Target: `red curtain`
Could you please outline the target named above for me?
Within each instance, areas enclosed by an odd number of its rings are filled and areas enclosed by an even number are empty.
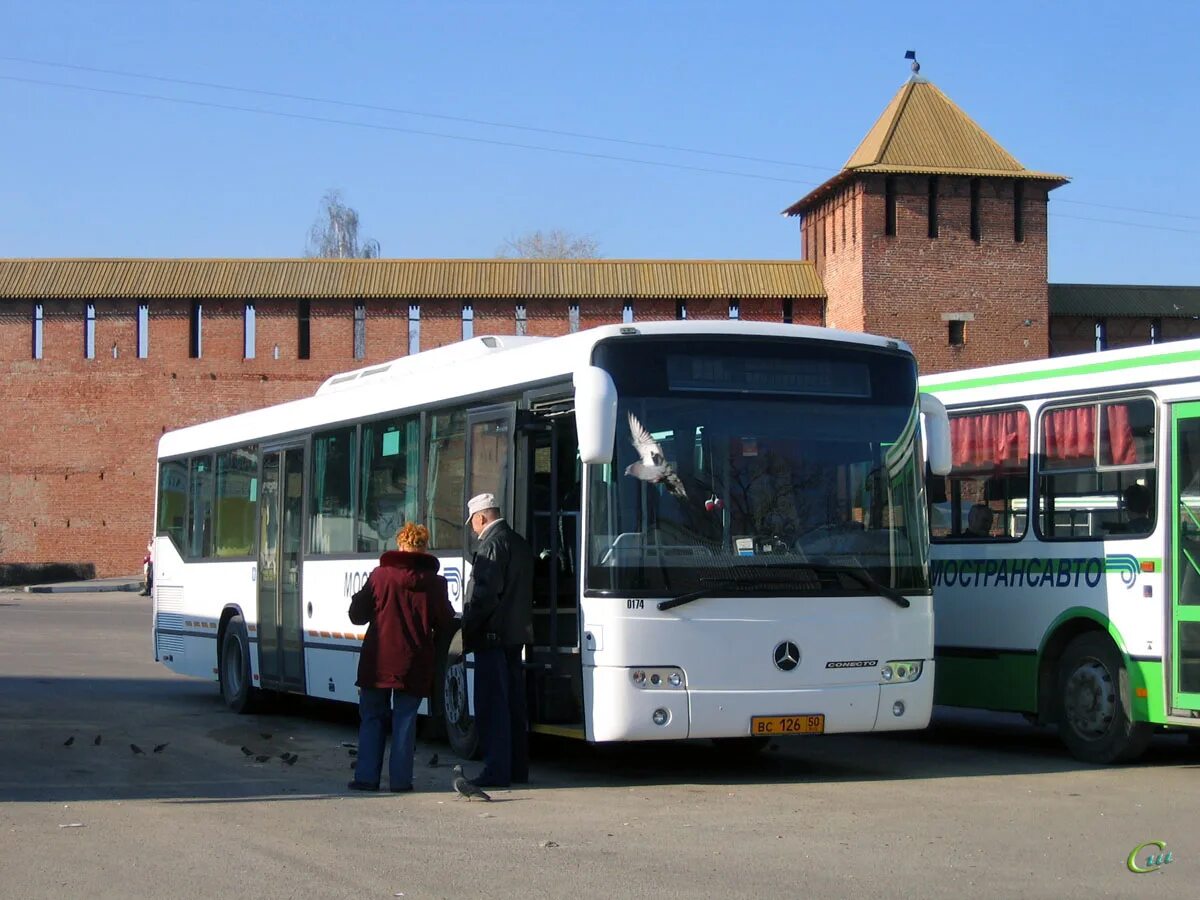
[[[966,469],[1021,468],[1027,465],[1029,452],[1029,418],[1026,410],[1020,409],[953,417],[950,421],[954,469]]]
[[[1047,462],[1095,461],[1096,445],[1096,406],[1090,405],[1050,411],[1043,419],[1043,452]],[[1104,405],[1107,442],[1102,440],[1099,463],[1107,465],[1127,465],[1139,462],[1138,455],[1130,423],[1128,405],[1121,403]]]

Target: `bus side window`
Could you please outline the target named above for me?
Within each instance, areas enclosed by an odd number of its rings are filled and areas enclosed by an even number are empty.
[[[1122,538],[1145,536],[1153,531],[1157,479],[1154,455],[1155,406],[1150,398],[1110,402],[1065,404],[1043,410],[1040,420],[1038,489],[1038,529],[1042,539],[1055,540]]]
[[[930,475],[930,531],[934,542],[956,541],[1016,540],[1024,535],[1028,519],[1029,417],[1027,410],[1018,408],[957,413],[950,416],[953,467],[951,473],[943,478]]]

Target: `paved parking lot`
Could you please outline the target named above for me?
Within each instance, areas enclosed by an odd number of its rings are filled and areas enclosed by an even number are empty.
[[[1121,768],[1083,767],[1064,754],[1051,732],[1028,727],[1020,718],[938,711],[933,730],[915,736],[801,738],[780,741],[752,764],[724,763],[702,744],[592,747],[561,741],[538,742],[529,788],[497,792],[494,804],[457,802],[449,791],[451,756],[445,745],[419,744],[416,794],[347,795],[351,758],[342,743],[356,739],[354,710],[317,703],[289,703],[272,715],[237,717],[222,708],[214,685],[175,676],[152,661],[148,599],[128,594],[0,594],[0,897],[534,897],[715,896],[945,897],[1193,897],[1200,879],[1199,751],[1176,736],[1162,736],[1140,764]],[[1155,874],[1132,875],[1125,860],[1136,844],[1164,840],[1175,859]],[[280,754],[299,756],[290,767]]]

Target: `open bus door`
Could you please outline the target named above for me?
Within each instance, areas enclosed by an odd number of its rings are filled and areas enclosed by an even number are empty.
[[[1168,715],[1200,718],[1200,403],[1174,404],[1172,411],[1172,458],[1170,515],[1172,522],[1170,553],[1172,577],[1168,644],[1171,649],[1169,672]]]
[[[520,528],[529,540],[534,554],[533,643],[526,651],[526,667],[529,674],[529,706],[532,731],[582,738],[584,734],[579,592],[581,466],[572,400],[560,396],[530,397],[530,411],[523,413],[518,430],[523,440],[527,506]]]

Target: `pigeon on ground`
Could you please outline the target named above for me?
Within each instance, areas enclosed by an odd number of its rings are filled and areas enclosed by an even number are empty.
[[[169,741],[164,743],[158,744],[154,747],[152,752],[157,754],[162,752],[169,744]]]
[[[430,767],[437,767],[439,763],[439,757],[437,753],[434,753],[428,761],[427,765]]]
[[[255,755],[253,751],[249,748],[243,745],[240,749],[243,754],[248,757]]]
[[[133,743],[129,745],[131,750],[134,755],[144,755],[144,750],[137,745]]]
[[[95,746],[99,746],[102,741],[102,735],[97,734],[93,742]]]
[[[260,763],[264,763],[268,761],[271,757],[268,755],[259,755],[255,757],[256,762]]]
[[[641,460],[630,465],[625,469],[625,474],[652,484],[665,484],[670,492],[681,499],[687,498],[683,484],[665,458],[661,446],[642,425],[631,411],[628,416],[631,441]]]
[[[265,740],[269,740],[273,737],[271,733],[260,733],[260,737],[264,739]]]
[[[285,764],[291,766],[295,764],[298,760],[298,755],[294,754],[289,754],[288,757],[283,760]]]
[[[64,747],[69,747],[73,744],[75,739],[74,736],[70,736],[63,744]]]
[[[458,795],[465,797],[468,801],[476,799],[490,802],[492,798],[478,786],[469,781],[464,777],[461,765],[455,765],[453,768],[454,775],[452,784]]]

